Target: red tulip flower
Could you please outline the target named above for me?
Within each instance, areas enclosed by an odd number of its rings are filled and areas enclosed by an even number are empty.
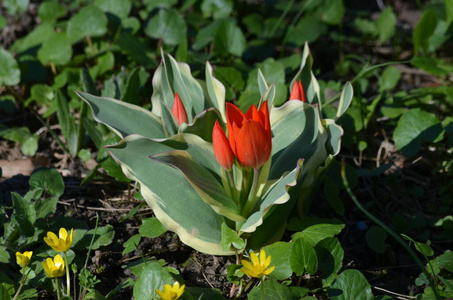
[[[222,128],[217,120],[216,121],[213,130],[212,136],[214,151],[215,156],[220,165],[228,171],[231,170],[232,166],[234,162],[234,155],[232,151],[228,140]]]
[[[180,125],[183,123],[188,123],[188,118],[184,105],[181,100],[178,94],[179,93],[175,93],[175,96],[172,109],[172,113],[176,119],[179,125]]]
[[[229,143],[233,152],[243,166],[258,169],[269,159],[272,147],[272,138],[267,101],[265,101],[258,111],[255,105],[251,106],[245,115],[242,112],[238,107],[231,103],[226,103],[227,124],[228,132],[228,137]]]
[[[307,102],[305,94],[301,80],[297,81],[295,81],[293,86],[289,100],[301,100],[301,101],[306,103]]]

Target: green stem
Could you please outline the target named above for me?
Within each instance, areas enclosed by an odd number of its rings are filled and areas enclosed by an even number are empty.
[[[244,206],[244,209],[242,210],[243,214],[242,214],[245,218],[252,211],[256,204],[259,198],[256,194],[257,194],[258,185],[259,181],[259,170],[257,169],[253,169],[254,171],[253,176],[253,180],[252,185],[249,192],[247,201]]]
[[[71,289],[70,282],[70,274],[68,260],[67,256],[67,252],[64,252],[64,256],[66,267],[66,277],[67,291],[67,295],[70,296],[70,287]]]
[[[345,170],[345,164],[344,159],[341,164],[341,174],[344,186],[349,195],[353,201],[360,211],[373,221],[380,226],[390,235],[401,244],[406,251],[410,254],[427,278],[436,298],[436,299],[440,299],[437,290],[431,277],[429,273],[426,269],[421,261],[414,251],[403,241],[403,239],[372,214],[363,207],[353,193],[349,186],[348,181],[346,177]]]
[[[61,299],[60,291],[59,286],[59,278],[57,277],[55,277],[56,284],[57,298],[59,300]]]
[[[25,283],[26,277],[25,271],[25,267],[23,267],[22,270],[22,276],[21,283],[13,299],[14,300],[16,300],[18,297]]]

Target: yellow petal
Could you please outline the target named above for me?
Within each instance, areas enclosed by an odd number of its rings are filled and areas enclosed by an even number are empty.
[[[67,230],[64,228],[60,228],[59,233],[59,238],[65,240],[66,240],[66,238],[68,235]]]
[[[273,267],[269,268],[263,272],[264,275],[268,275],[273,272],[273,271],[275,268],[275,266],[271,266]]]
[[[260,252],[259,259],[260,257],[260,265],[264,265],[265,263],[266,255],[264,250],[262,249]]]
[[[251,260],[254,266],[255,265],[259,265],[259,260],[256,254],[257,253],[252,252],[250,255]]]
[[[264,263],[263,264],[266,269],[270,264],[271,260],[271,256],[269,255],[266,259]]]

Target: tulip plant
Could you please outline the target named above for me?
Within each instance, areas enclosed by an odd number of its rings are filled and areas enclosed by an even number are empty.
[[[288,216],[296,211],[295,206],[303,214],[315,183],[340,149],[340,139],[343,132],[333,119],[323,119],[322,103],[319,86],[311,68],[313,62],[307,44],[303,53],[300,69],[291,83],[291,99],[279,107],[274,107],[275,85],[267,83],[262,73],[258,71],[258,87],[261,95],[245,114],[233,103],[225,103],[225,86],[214,77],[211,65],[206,63],[205,82],[195,80],[188,65],[177,61],[169,55],[162,54],[163,59],[153,78],[152,112],[123,101],[102,97],[97,97],[80,91],[78,95],[90,105],[95,120],[106,125],[123,139],[119,143],[106,147],[110,154],[121,167],[126,176],[140,184],[142,196],[153,209],[156,216],[166,228],[177,233],[182,241],[196,250],[210,254],[229,255],[248,248],[257,249],[281,238]],[[347,83],[340,97],[336,119],[346,111],[352,98],[352,87]]]

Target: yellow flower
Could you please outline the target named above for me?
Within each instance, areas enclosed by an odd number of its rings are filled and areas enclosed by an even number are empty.
[[[159,290],[156,289],[155,291],[159,296],[161,300],[176,300],[180,298],[184,292],[185,286],[185,285],[180,286],[179,282],[175,282],[173,286],[169,284],[165,284],[163,288],[163,291]]]
[[[62,277],[65,273],[65,266],[63,258],[58,254],[54,257],[53,261],[51,258],[47,258],[46,261],[42,261],[42,264],[47,276],[52,278],[57,277]]]
[[[68,234],[67,230],[64,228],[60,228],[58,237],[52,232],[47,232],[47,237],[44,237],[44,241],[53,249],[58,252],[67,252],[69,249],[72,243],[73,239],[73,230],[72,228],[70,234]]]
[[[261,278],[265,275],[269,275],[275,268],[275,266],[268,268],[270,264],[271,260],[270,254],[266,259],[266,255],[264,250],[260,250],[259,259],[255,252],[250,253],[251,263],[245,260],[241,260],[243,267],[239,270],[243,273],[250,276],[250,277]]]
[[[19,266],[23,268],[29,265],[33,252],[31,251],[26,251],[22,254],[21,252],[16,252],[16,261]]]

